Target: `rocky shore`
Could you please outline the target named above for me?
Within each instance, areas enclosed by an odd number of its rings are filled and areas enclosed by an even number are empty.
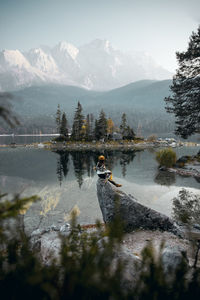
[[[124,222],[124,228],[125,234],[120,248],[115,249],[115,254],[113,258],[113,265],[120,259],[124,259],[126,268],[124,276],[125,284],[133,284],[136,274],[134,267],[135,263],[140,264],[142,256],[142,249],[150,243],[154,246],[156,255],[161,255],[164,269],[168,272],[172,272],[180,262],[184,259],[189,268],[194,263],[195,251],[190,240],[192,235],[188,233],[186,229],[180,227],[171,219],[164,215],[142,205],[138,203],[134,197],[126,194],[113,186],[108,182],[103,181],[99,179],[97,182],[97,194],[103,217],[105,223],[111,222],[116,213],[116,206]],[[33,248],[39,250],[42,261],[47,264],[52,257],[58,257],[60,252],[61,244],[60,236],[67,237],[71,230],[68,222],[58,226],[53,225],[44,230],[38,229],[31,233],[30,237]],[[80,226],[82,232],[92,233],[96,230],[95,226]],[[193,241],[198,241],[200,238],[200,230],[196,230]],[[99,239],[98,245],[102,248],[102,241]],[[160,246],[164,243],[164,246]]]
[[[136,141],[121,141],[99,142],[45,142],[41,143],[23,144],[19,144],[13,143],[9,145],[0,145],[0,147],[10,147],[14,148],[18,147],[35,148],[41,148],[53,150],[73,150],[77,151],[90,150],[106,150],[104,149],[119,150],[130,149],[141,150],[150,148],[169,147],[192,146],[197,146],[197,144],[195,143],[180,142],[174,143],[159,141],[138,140],[134,140]]]
[[[163,214],[160,213],[139,203],[132,195],[128,195],[115,187],[107,181],[99,178],[97,181],[97,195],[100,207],[103,215],[103,219],[106,224],[112,222],[116,216],[120,217],[125,232],[131,232],[136,229],[158,230],[171,232],[177,235],[177,236],[181,236],[181,233],[178,227],[173,220]]]

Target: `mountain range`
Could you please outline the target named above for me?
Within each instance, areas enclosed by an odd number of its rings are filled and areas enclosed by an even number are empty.
[[[14,109],[18,114],[30,116],[51,115],[55,113],[58,104],[60,104],[62,110],[66,111],[73,119],[73,114],[76,108],[78,100],[82,105],[84,110],[96,114],[102,109],[108,113],[112,111],[123,112],[154,112],[161,113],[165,112],[164,105],[165,107],[164,98],[170,94],[169,87],[171,83],[171,80],[156,81],[152,80],[144,80],[135,82],[119,88],[108,91],[93,91],[73,86],[47,85],[26,88],[12,93],[14,97],[13,106],[14,104]]]
[[[40,86],[50,84],[56,84],[81,87],[86,89],[99,91],[115,89],[133,82],[146,79],[157,80],[162,80],[171,78],[172,74],[168,71],[159,65],[147,54],[140,52],[125,53],[119,50],[113,48],[109,41],[97,39],[89,43],[78,48],[71,44],[64,41],[52,48],[45,46],[38,47],[25,52],[18,50],[4,50],[0,52],[0,91],[11,91],[34,86]]]
[[[124,111],[127,115],[128,121],[133,128],[142,127],[144,132],[156,133],[157,132],[168,132],[173,131],[174,123],[169,114],[166,114],[164,98],[170,95],[170,90],[171,80],[156,81],[154,80],[144,80],[135,82],[119,88],[108,91],[93,91],[73,86],[57,85],[52,84],[35,87],[30,87],[17,91],[12,92],[13,98],[12,103],[14,112],[23,125],[21,132],[24,132],[24,128],[40,128],[43,132],[52,131],[55,127],[55,114],[57,109],[57,105],[60,104],[61,110],[66,112],[67,118],[70,126],[72,125],[74,114],[79,100],[82,105],[85,117],[89,113],[93,113],[94,117],[97,118],[102,108],[108,117],[112,118],[115,124],[119,126],[121,121],[121,116]]]

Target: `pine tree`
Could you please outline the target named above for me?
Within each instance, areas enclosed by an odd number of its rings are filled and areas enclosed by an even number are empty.
[[[60,106],[58,103],[57,110],[55,118],[56,123],[57,127],[57,131],[60,133],[61,118],[61,113]]]
[[[82,139],[83,137],[82,127],[84,123],[84,116],[82,114],[82,107],[80,103],[79,101],[75,112],[73,124],[72,129],[72,138],[73,140],[78,141]]]
[[[95,136],[99,141],[99,139],[103,139],[107,138],[107,132],[108,126],[105,112],[102,109],[99,115],[99,119],[95,122]]]
[[[173,78],[173,83],[171,87],[172,95],[164,99],[166,100],[167,106],[166,108],[168,113],[174,113],[176,120],[176,128],[175,133],[185,138],[195,133],[200,131],[200,25],[197,32],[193,32],[190,38],[187,51],[185,52],[177,52],[176,54],[179,65],[176,74]]]
[[[68,124],[65,112],[62,114],[62,117],[60,127],[60,134],[66,138],[68,138]]]
[[[121,133],[124,140],[126,139],[127,140],[131,140],[135,138],[135,134],[133,130],[130,126],[127,125],[127,120],[125,112],[124,114],[123,112],[122,117],[120,128]]]
[[[127,118],[125,113],[123,113],[121,119],[121,121],[120,130],[123,137],[126,135],[127,127]]]
[[[133,130],[129,125],[127,128],[127,129],[125,137],[125,139],[129,140],[133,140],[135,138],[135,134]]]

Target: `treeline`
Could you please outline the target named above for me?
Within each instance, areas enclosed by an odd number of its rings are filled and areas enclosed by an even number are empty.
[[[123,111],[126,115],[127,122],[130,128],[134,128],[134,133],[138,136],[142,136],[146,137],[152,134],[163,135],[172,134],[174,131],[174,120],[173,116],[166,113],[162,113],[141,111],[136,111],[132,108],[128,109],[124,107]],[[26,134],[54,133],[58,132],[55,126],[55,112],[50,115],[45,115],[45,112],[41,112],[41,114],[37,116],[17,116],[20,122],[21,123],[14,128],[11,128],[6,124],[0,121],[0,133],[3,134],[9,133],[22,134]],[[114,124],[114,130],[120,127],[121,119],[120,112],[115,109],[115,107],[112,108],[106,107],[106,114],[110,116]],[[95,119],[99,119],[99,108],[91,107],[87,107],[86,109],[91,119],[91,124],[93,118],[93,128],[95,124]],[[67,111],[68,131],[71,132],[71,126],[70,126],[73,122],[74,114],[71,107]],[[84,119],[86,119],[87,115]],[[62,112],[61,115],[62,118]]]
[[[74,141],[90,141],[94,140],[99,141],[104,141],[116,139],[119,140],[121,139],[126,140],[132,140],[136,137],[134,131],[127,123],[127,118],[125,113],[122,114],[121,119],[121,123],[119,127],[115,126],[113,121],[111,118],[107,118],[105,113],[102,109],[97,119],[95,119],[92,113],[89,114],[85,117],[83,114],[82,106],[79,101],[74,114],[73,124],[70,128],[67,118],[66,113],[61,111],[60,105],[58,105],[55,119],[57,126],[57,130],[60,135],[56,140],[63,141],[71,140]]]

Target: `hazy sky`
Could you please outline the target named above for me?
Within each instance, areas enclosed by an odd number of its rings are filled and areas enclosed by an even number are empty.
[[[87,43],[96,38],[104,39],[108,39],[114,47],[126,51],[144,51],[148,53],[161,65],[172,71],[176,68],[176,62],[175,51],[185,51],[192,31],[196,31],[200,21],[200,0],[0,0],[0,49],[16,49],[25,50],[43,45],[53,46],[59,42],[65,40],[77,46]]]

